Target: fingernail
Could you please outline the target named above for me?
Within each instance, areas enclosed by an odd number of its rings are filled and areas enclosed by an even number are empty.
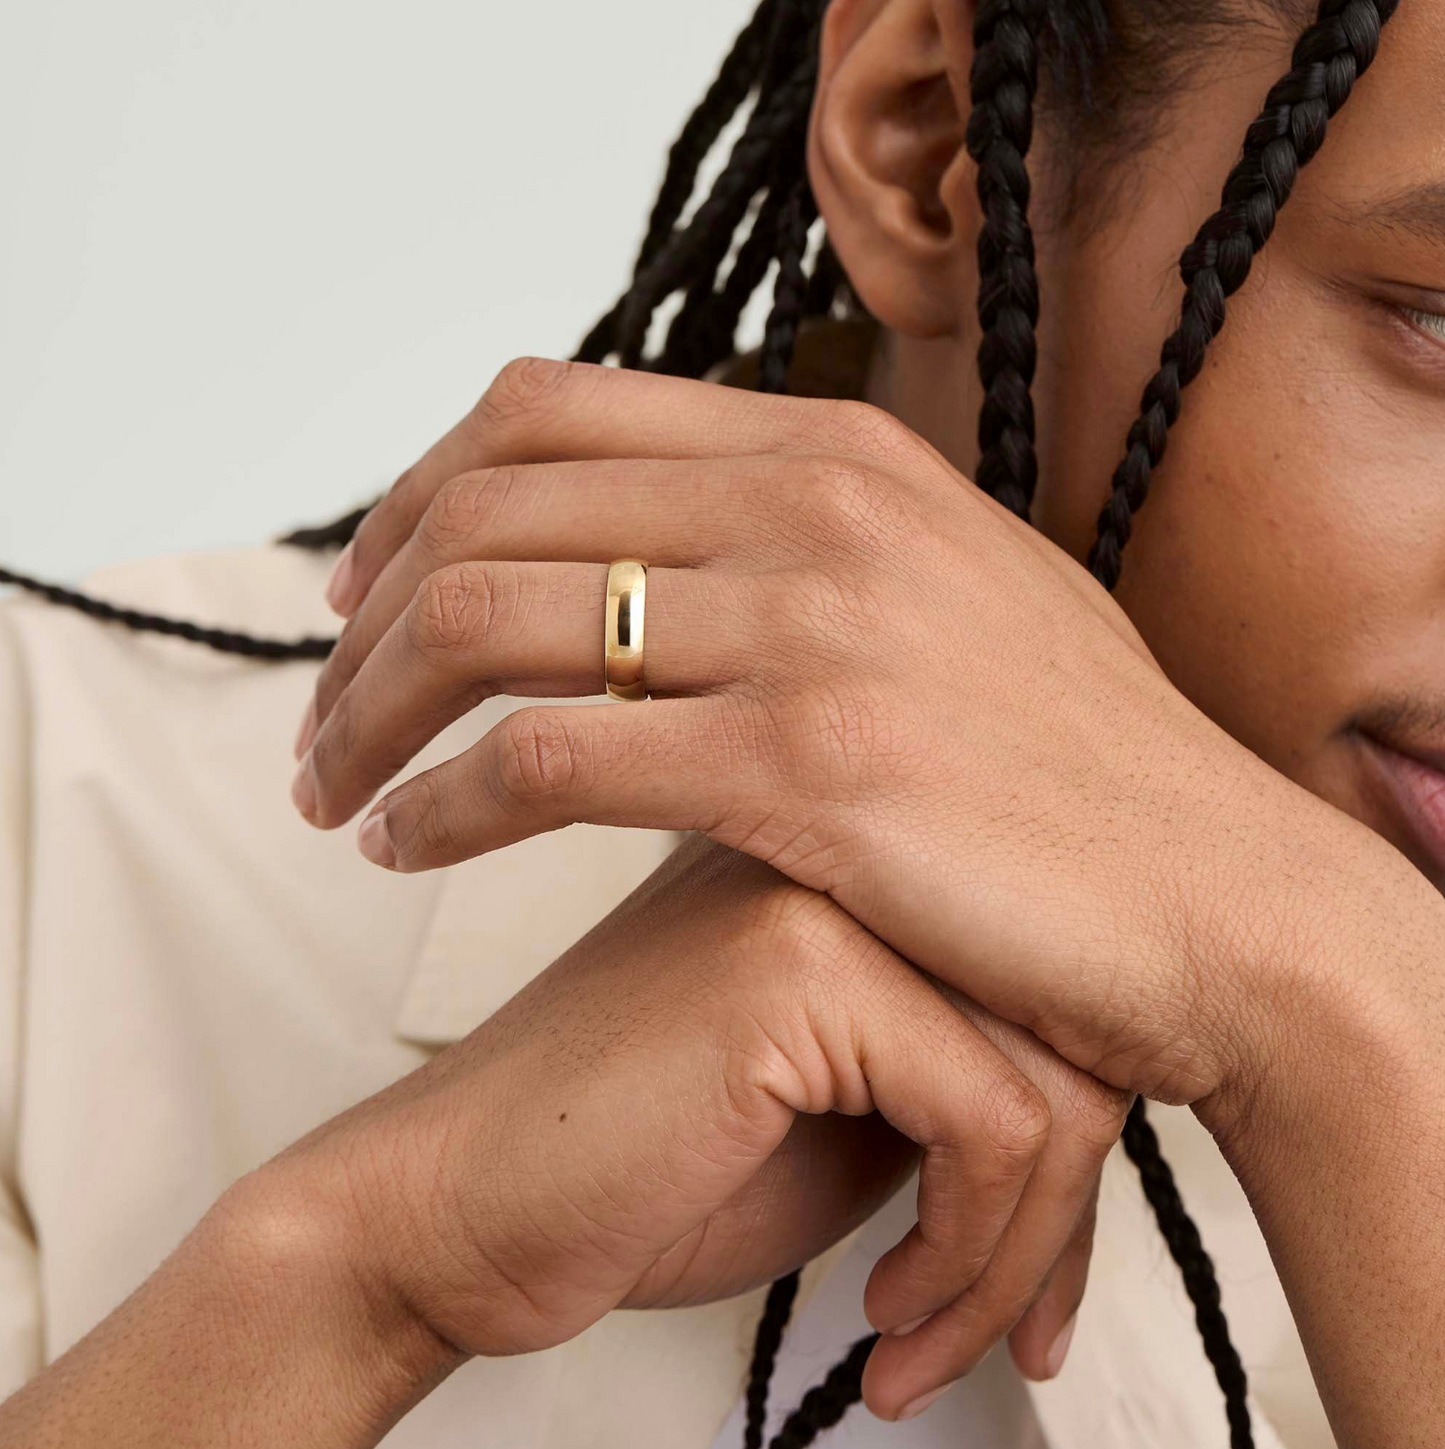
[[[950,1382],[943,1385],[932,1391],[917,1398],[904,1407],[898,1416],[899,1421],[911,1419],[918,1416],[935,1403],[954,1385]]]
[[[299,761],[311,745],[317,732],[318,722],[318,713],[314,695],[303,716],[294,747],[294,758]]]
[[[293,780],[291,792],[293,803],[299,812],[309,820],[314,816],[317,802],[317,784],[311,756],[309,751],[303,759]]]
[[[354,540],[345,546],[334,567],[325,590],[326,600],[334,612],[344,617],[349,617],[351,601],[349,597],[354,575]]]
[[[887,1331],[888,1336],[903,1336],[913,1332],[928,1320],[933,1315],[925,1314]]]
[[[396,856],[386,821],[386,809],[382,805],[365,818],[358,832],[358,846],[362,855],[371,862],[389,869],[395,866]]]
[[[1061,1331],[1050,1348],[1046,1357],[1045,1367],[1047,1377],[1054,1378],[1061,1370],[1073,1336],[1077,1320],[1076,1313]]]

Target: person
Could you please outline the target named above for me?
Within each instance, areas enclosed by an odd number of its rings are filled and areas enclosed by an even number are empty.
[[[301,726],[294,803],[317,826],[344,824],[412,760],[422,768],[365,814],[347,877],[319,835],[301,845],[255,788],[256,722],[300,673],[210,660],[207,691],[166,641],[109,634],[33,606],[8,611],[39,755],[7,784],[11,819],[33,818],[29,871],[11,873],[26,955],[22,1163],[12,1170],[12,1237],[65,1298],[143,1211],[86,1199],[77,1148],[135,1143],[137,1104],[66,1059],[63,1025],[157,1090],[138,1099],[152,1161],[190,1188],[189,1150],[247,1163],[322,1122],[227,1190],[138,1291],[0,1410],[16,1444],[291,1440],[352,1446],[406,1433],[467,1379],[469,1416],[432,1427],[517,1443],[708,1442],[741,1378],[735,1295],[781,1273],[763,1325],[775,1338],[797,1286],[805,1351],[843,1361],[772,1440],[921,1433],[1021,1445],[1217,1443],[1170,1338],[1168,1299],[1128,1293],[1138,1218],[1109,1233],[1072,1344],[1102,1155],[1126,1118],[1226,1395],[1232,1443],[1270,1442],[1275,1430],[1247,1405],[1207,1269],[1149,1152],[1136,1095],[1193,1110],[1243,1191],[1223,1215],[1242,1244],[1256,1215],[1340,1443],[1427,1444],[1438,1420],[1445,1271],[1430,1212],[1443,1187],[1441,719],[1430,673],[1441,589],[1430,461],[1440,382],[1437,6],[1329,0],[1299,38],[1293,5],[955,5],[939,0],[832,0],[817,36],[809,7],[764,4],[673,157],[694,152],[756,88],[759,102],[721,180],[684,229],[666,182],[633,287],[583,344],[584,365],[517,362],[357,527],[328,591],[347,624],[321,672]],[[836,360],[853,345],[799,318],[843,287],[865,313],[857,397],[765,397],[691,380],[727,351],[738,295],[776,240],[776,299],[755,376],[779,393],[801,335]],[[623,828],[597,860],[664,848],[646,829],[692,833],[621,905],[535,977],[525,947],[577,904],[574,823]],[[524,961],[501,989],[400,979],[418,934],[414,902],[466,879],[488,886],[458,909]],[[646,558],[645,705],[511,708],[517,697],[595,693],[607,559]],[[918,1166],[917,1224],[863,1276],[868,1334],[850,1350],[831,1287]],[[263,655],[267,645],[138,612],[210,613],[223,592],[209,564],[178,568],[121,620]],[[377,1017],[446,1015],[473,1030],[392,1086],[340,1111],[401,1061],[376,1049]],[[236,568],[259,631],[299,619],[280,582],[294,555]],[[1156,365],[1161,267],[1182,248],[1187,294]],[[760,1443],[773,1340],[760,1337],[740,1429]],[[1040,49],[1037,250],[1025,222],[1036,44]],[[545,909],[516,916],[521,850],[543,867]],[[655,306],[685,293],[660,355],[642,355]],[[718,289],[731,233],[764,189],[753,230]],[[1025,1391],[990,1345],[1006,1335],[1020,1371],[1057,1382]],[[1262,64],[1284,72],[1249,130]],[[116,1298],[114,1277],[71,1322],[95,1321]],[[897,1431],[843,1412],[858,1394]],[[807,268],[814,203],[828,246]],[[162,1173],[129,1170],[149,1206]],[[1126,438],[1101,515],[1097,484]],[[63,721],[82,747],[45,744]]]

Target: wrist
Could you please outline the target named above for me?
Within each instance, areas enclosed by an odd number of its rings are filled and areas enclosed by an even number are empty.
[[[1309,842],[1275,878],[1267,899],[1255,898],[1255,908],[1267,926],[1246,929],[1256,948],[1246,954],[1243,991],[1222,1030],[1232,1068],[1218,1087],[1193,1106],[1238,1173],[1253,1159],[1288,1160],[1319,1144],[1336,1124],[1354,1130],[1400,1093],[1413,1093],[1416,1083],[1433,1092],[1445,1077],[1445,902],[1416,869],[1384,840],[1357,822],[1333,812],[1324,829],[1305,837]]]
[[[243,1326],[252,1357],[280,1366],[276,1376],[287,1381],[313,1423],[316,1403],[332,1404],[331,1419],[343,1433],[338,1443],[372,1444],[466,1358],[435,1333],[368,1260],[365,1247],[369,1237],[353,1220],[354,1206],[284,1157],[241,1179],[217,1202],[187,1243],[194,1269],[217,1286],[216,1301]]]

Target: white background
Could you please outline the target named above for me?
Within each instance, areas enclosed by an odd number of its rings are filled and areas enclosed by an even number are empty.
[[[506,359],[525,352],[567,357],[625,284],[670,143],[752,8],[753,0],[466,0],[45,0],[0,0],[0,562],[68,580],[103,562],[267,538],[295,523],[325,520],[378,492],[471,403]]]

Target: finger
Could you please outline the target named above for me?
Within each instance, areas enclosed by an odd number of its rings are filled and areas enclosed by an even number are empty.
[[[1051,1121],[1046,1098],[981,1032],[944,1002],[921,974],[892,957],[887,972],[854,1012],[851,1026],[868,1099],[891,1123],[925,1149],[919,1176],[917,1226],[875,1266],[864,1301],[875,1327],[896,1330],[876,1347],[864,1387],[869,1409],[884,1418],[895,1418],[921,1395],[954,1377],[949,1349],[960,1334],[943,1319],[983,1287],[1007,1244],[1019,1277],[1032,1271],[1031,1292],[1066,1241],[1066,1230],[1023,1263],[1020,1218],[1035,1233],[1047,1226],[1040,1212],[1023,1213],[1024,1203],[1042,1196],[1032,1185],[1047,1158]],[[934,1311],[921,1329],[901,1335],[915,1317]]]
[[[971,1285],[906,1335],[886,1335],[879,1341],[864,1372],[863,1393],[870,1407],[890,1418],[889,1408],[909,1417],[968,1371],[1021,1320],[1073,1239],[1092,1199],[1100,1159],[1092,1144],[1068,1140],[1060,1133],[1040,1154],[1014,1212],[987,1266]],[[878,1261],[865,1293],[865,1304],[894,1299],[890,1280],[901,1268],[891,1260],[897,1248]],[[870,1320],[880,1322],[870,1307]]]
[[[802,452],[819,445],[821,428],[806,421],[824,416],[816,400],[774,397],[698,381],[541,358],[521,358],[507,365],[468,414],[397,480],[388,494],[369,512],[337,565],[327,595],[333,607],[346,618],[352,614],[384,566],[411,535],[436,493],[451,477],[479,468],[547,461],[640,457],[684,459],[733,456],[767,451]]]
[[[603,629],[607,568],[593,564],[486,563],[456,564],[427,578],[402,616],[386,634],[326,718],[298,774],[298,805],[312,822],[329,829],[349,819],[438,733],[487,698],[500,694],[560,697],[597,694],[603,687]],[[716,687],[731,680],[741,605],[731,608],[725,576],[689,570],[650,570],[647,642],[647,685],[657,693],[694,692]]]
[[[763,745],[750,743],[758,730],[743,700],[717,697],[654,700],[640,705],[528,706],[509,715],[460,756],[412,778],[382,798],[363,822],[358,843],[369,860],[408,873],[453,864],[565,825],[582,822],[701,832],[732,846],[755,845],[764,829],[786,833],[790,827],[779,811],[780,781],[768,775]]]
[[[641,558],[654,568],[691,568],[723,558],[772,558],[810,497],[827,506],[821,495],[844,486],[824,476],[829,462],[820,458],[806,476],[779,473],[775,457],[748,457],[686,464],[645,458],[495,467],[451,478],[438,492],[415,529],[383,567],[351,617],[316,680],[314,721],[324,721],[340,694],[428,577],[451,565],[476,560],[606,564],[616,558]],[[302,752],[311,739],[303,733]]]
[[[1008,1342],[1015,1364],[1026,1377],[1041,1381],[1055,1377],[1063,1366],[1086,1287],[1096,1225],[1098,1180],[1084,1215],[1038,1297],[1010,1333]]]

